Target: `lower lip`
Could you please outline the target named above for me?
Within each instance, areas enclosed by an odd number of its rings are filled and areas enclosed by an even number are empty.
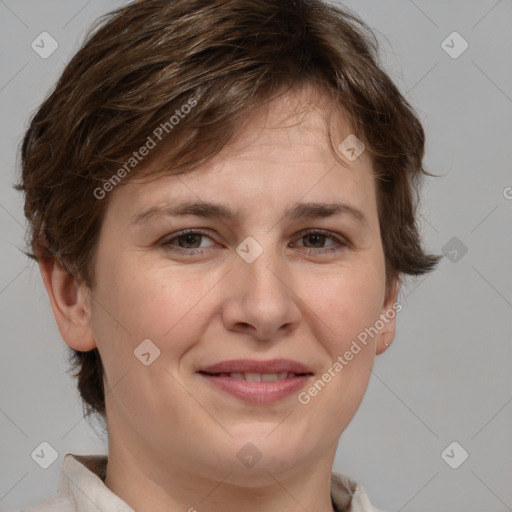
[[[232,378],[225,376],[216,376],[201,373],[201,375],[214,385],[219,388],[246,402],[257,403],[268,403],[275,402],[300,391],[304,386],[306,382],[312,375],[301,375],[280,380],[274,381],[249,382],[245,380]]]

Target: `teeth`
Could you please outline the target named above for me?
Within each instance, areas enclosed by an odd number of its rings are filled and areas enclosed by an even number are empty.
[[[223,376],[228,376],[235,379],[241,380],[245,380],[249,382],[268,382],[281,380],[294,377],[296,375],[292,372],[285,372],[264,374],[247,372],[245,373],[234,372],[227,374],[219,374]]]
[[[247,372],[246,374],[245,372],[245,380],[249,382],[261,382],[262,378],[262,374],[256,373],[251,373]]]

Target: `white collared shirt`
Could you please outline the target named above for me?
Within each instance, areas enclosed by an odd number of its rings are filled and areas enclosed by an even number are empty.
[[[104,480],[106,473],[107,455],[80,455],[66,454],[58,482],[57,493],[53,496],[43,501],[26,508],[23,512],[136,512],[105,485]],[[372,506],[367,495],[362,486],[347,477],[332,472],[331,487],[331,497],[334,508],[337,512],[382,512]]]

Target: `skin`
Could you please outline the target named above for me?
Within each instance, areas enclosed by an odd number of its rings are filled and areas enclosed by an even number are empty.
[[[101,232],[95,264],[96,286],[91,291],[79,286],[56,261],[39,264],[62,337],[69,346],[79,351],[98,347],[105,369],[106,406],[109,431],[109,458],[106,485],[137,511],[195,510],[201,511],[296,511],[331,511],[330,477],[338,439],[355,414],[367,388],[375,356],[385,351],[395,335],[394,318],[305,406],[299,402],[296,394],[271,404],[246,403],[214,387],[197,373],[198,369],[224,360],[290,358],[308,365],[314,374],[305,390],[326,371],[366,327],[372,326],[397,301],[397,283],[385,283],[385,263],[378,221],[375,182],[367,153],[344,165],[335,159],[328,144],[325,114],[333,109],[314,89],[300,95],[289,93],[257,110],[218,155],[186,176],[165,176],[146,183],[128,183],[111,192]],[[132,224],[134,216],[146,209],[185,199],[221,203],[237,212],[235,220],[206,219],[196,216],[151,218],[139,226]],[[342,201],[363,213],[366,224],[347,214],[324,218],[284,220],[284,211],[298,202],[330,202]],[[162,352],[152,364],[145,367],[133,353],[143,339],[150,339]],[[264,250],[254,262],[246,263],[235,250],[250,235]],[[250,441],[263,456],[253,467],[244,467],[236,453]],[[341,114],[335,117],[334,147],[352,132]],[[191,228],[201,231],[204,237],[171,239],[174,233]],[[330,231],[326,238],[315,239],[301,233],[307,228]],[[200,246],[204,253],[187,255],[186,251]],[[321,254],[335,245],[339,251]],[[349,243],[341,247],[336,236]]]

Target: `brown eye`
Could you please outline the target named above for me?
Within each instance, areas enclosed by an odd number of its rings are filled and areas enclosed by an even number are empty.
[[[308,234],[303,237],[303,239],[308,243],[306,244],[310,244],[316,248],[322,248],[323,244],[324,244],[327,237],[324,235],[320,234]]]
[[[212,240],[209,236],[201,232],[191,230],[187,230],[176,234],[163,240],[159,245],[163,247],[167,250],[174,251],[181,251],[193,254],[202,253],[212,246],[201,246],[202,242],[206,239]]]
[[[334,252],[338,251],[349,246],[349,245],[345,240],[338,236],[321,230],[311,230],[303,232],[299,240],[303,240],[303,246],[309,249],[307,254],[320,254]],[[336,242],[325,246],[327,239]]]
[[[183,248],[197,248],[198,244],[201,240],[202,235],[196,234],[185,234],[187,235],[182,235],[173,239],[178,241],[178,245]]]

